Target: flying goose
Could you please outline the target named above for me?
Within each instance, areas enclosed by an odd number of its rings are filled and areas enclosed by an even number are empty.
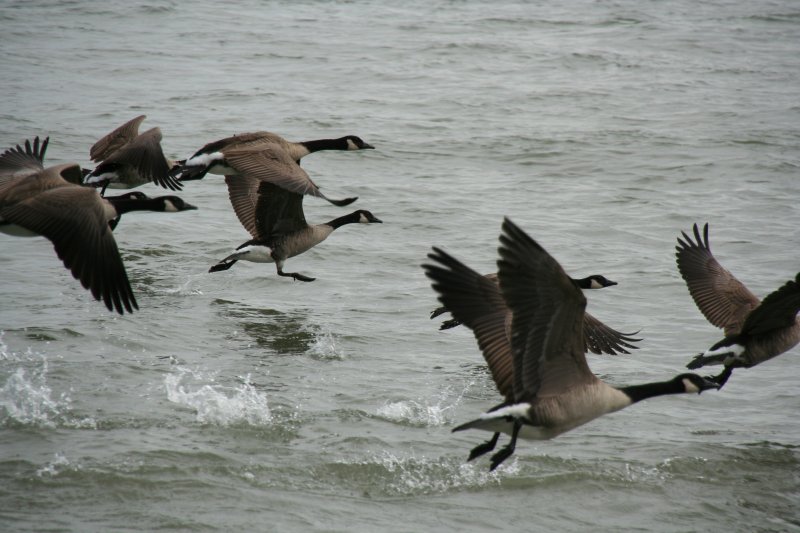
[[[311,182],[299,183],[279,177],[274,183],[267,178],[261,179],[245,174],[225,177],[232,205],[241,223],[253,238],[238,247],[235,252],[210,268],[209,273],[228,269],[239,260],[266,263],[275,262],[278,275],[309,282],[315,279],[298,273],[287,273],[282,270],[286,259],[301,254],[325,240],[336,229],[348,223],[382,223],[373,214],[365,210],[358,210],[323,224],[308,225],[305,219],[302,206],[304,194],[317,195],[318,190]],[[239,155],[234,153],[228,157],[237,165]]]
[[[687,366],[690,370],[709,365],[721,364],[725,367],[722,373],[712,378],[721,388],[729,378],[734,368],[740,367],[749,368],[789,350],[800,342],[800,320],[796,317],[800,307],[800,273],[761,301],[715,259],[711,252],[708,237],[708,224],[705,223],[702,238],[696,223],[693,227],[694,239],[682,231],[683,239],[679,237],[676,254],[678,268],[697,307],[711,324],[724,329],[725,337],[697,356]]]
[[[102,298],[108,309],[123,314],[138,308],[109,223],[120,215],[110,202],[104,200],[95,189],[79,185],[82,175],[80,166],[72,163],[58,165],[30,173],[42,156],[38,140],[33,144],[38,147],[27,154],[21,150],[8,150],[0,158],[0,167],[7,171],[16,167],[23,175],[6,172],[0,174],[0,232],[16,236],[43,236],[52,241],[59,257],[70,271],[98,301]]]
[[[276,134],[264,131],[259,131],[236,135],[215,141],[207,144],[196,152],[183,163],[179,170],[181,181],[201,179],[208,173],[228,175],[235,174],[237,170],[231,167],[226,160],[228,150],[258,146],[264,144],[279,145],[298,166],[302,157],[314,152],[324,150],[340,150],[347,151],[351,150],[374,149],[374,147],[356,136],[350,135],[335,139],[323,139],[299,142],[291,142]]]
[[[173,195],[169,195],[154,197],[150,197],[143,193],[138,191],[135,191],[116,196],[106,196],[102,198],[111,203],[119,215],[113,220],[109,222],[112,229],[115,229],[122,214],[135,211],[176,212],[191,210],[196,210],[197,207],[185,201],[181,198]]]
[[[147,115],[140,115],[122,125],[95,143],[90,150],[90,158],[99,165],[92,171],[87,171],[84,180],[85,184],[102,188],[103,193],[107,187],[126,189],[152,182],[171,190],[180,190],[183,186],[170,172],[180,167],[180,163],[167,159],[161,147],[162,134],[158,126],[139,134],[138,130]]]
[[[639,349],[631,343],[642,340],[632,337],[635,333],[628,334],[617,331],[607,326],[588,313],[584,314],[584,332],[586,349],[596,354],[603,354],[616,355],[620,353],[626,354],[630,353],[627,349]],[[585,278],[571,280],[582,289],[599,289],[618,284],[600,275],[592,275]],[[459,320],[453,318],[442,323],[440,330],[450,329],[461,324]],[[498,278],[496,273],[481,276],[495,284],[494,291],[499,292]],[[439,307],[431,313],[431,319],[448,311],[445,307]],[[484,285],[487,291],[490,286]],[[476,278],[475,283],[481,283]]]
[[[514,452],[518,437],[530,439],[549,439],[601,416],[618,410],[645,399],[661,395],[699,392],[718,387],[714,383],[694,374],[681,374],[667,381],[613,388],[595,376],[586,363],[583,327],[586,299],[582,291],[564,271],[558,262],[507,218],[503,222],[499,248],[498,273],[500,291],[495,291],[493,283],[437,247],[427,256],[435,263],[422,265],[443,305],[459,320],[472,329],[504,401],[480,417],[457,427],[453,431],[480,429],[494,432],[492,439],[472,449],[469,461],[494,449],[501,431],[511,435],[511,442],[491,457],[491,470],[495,469]]]

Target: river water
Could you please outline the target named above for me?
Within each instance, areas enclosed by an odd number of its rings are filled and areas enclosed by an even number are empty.
[[[491,474],[486,459],[465,463],[469,450],[488,434],[449,431],[500,401],[472,336],[465,327],[441,333],[427,315],[438,303],[420,267],[432,245],[441,246],[480,272],[494,272],[500,221],[507,215],[546,247],[575,278],[601,272],[620,285],[588,294],[591,314],[621,331],[641,331],[640,349],[628,357],[589,357],[593,372],[616,385],[667,379],[721,335],[696,309],[675,267],[674,246],[679,233],[707,220],[715,256],[761,298],[798,272],[800,207],[800,6],[794,1],[405,2],[401,7],[378,1],[108,2],[5,2],[0,5],[0,142],[6,148],[36,135],[51,137],[47,161],[89,164],[88,149],[99,137],[138,114],[148,114],[143,128],[161,126],[166,154],[182,159],[206,143],[236,133],[268,129],[295,141],[358,134],[377,150],[317,153],[303,160],[304,167],[330,197],[360,196],[354,207],[372,210],[385,224],[344,226],[317,248],[287,262],[287,269],[318,278],[310,284],[277,277],[273,265],[240,263],[230,270],[209,275],[208,268],[249,237],[233,214],[220,177],[188,183],[180,194],[199,211],[126,215],[115,233],[139,303],[139,313],[111,315],[70,277],[45,239],[0,238],[0,529],[7,531],[800,531],[800,439],[797,350],[735,375],[721,392],[653,399],[545,442],[520,442],[513,457]],[[349,211],[309,197],[304,208],[309,222],[324,222]]]

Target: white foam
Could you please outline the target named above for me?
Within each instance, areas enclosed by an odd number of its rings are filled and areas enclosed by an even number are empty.
[[[256,390],[249,380],[249,375],[244,377],[242,385],[234,387],[213,384],[214,378],[180,367],[177,373],[170,374],[165,377],[165,386],[168,400],[196,411],[196,419],[199,423],[226,426],[241,424],[247,424],[257,426],[270,424],[272,418],[266,395]],[[196,381],[209,381],[213,382],[200,385]]]
[[[480,487],[492,484],[500,484],[502,477],[501,472],[506,474],[518,471],[516,460],[509,460],[496,470],[491,472],[486,464],[481,462],[468,463],[460,460],[455,464],[453,458],[432,458],[411,456],[407,457],[400,457],[385,451],[383,455],[373,458],[394,477],[386,486],[390,491],[405,495],[425,493],[443,493],[464,488]]]

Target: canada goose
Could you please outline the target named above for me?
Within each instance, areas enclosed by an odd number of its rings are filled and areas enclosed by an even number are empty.
[[[0,158],[0,180],[12,177],[31,176],[44,170],[44,159],[49,141],[49,137],[40,142],[38,135],[32,143],[26,139],[24,148],[19,145],[4,152]],[[169,195],[152,198],[139,191],[132,191],[116,196],[105,196],[104,199],[110,202],[118,213],[117,217],[109,222],[111,228],[115,229],[121,215],[128,212],[137,211],[148,211],[177,212],[187,210],[194,210],[198,208],[175,195]],[[79,179],[76,184],[81,184]]]
[[[95,189],[79,185],[82,175],[80,166],[74,163],[54,166],[31,173],[16,176],[8,174],[0,175],[0,232],[18,236],[44,236],[51,241],[65,266],[98,301],[102,298],[108,309],[123,314],[138,308],[109,223],[119,215],[111,203],[102,199]],[[35,167],[41,151],[37,149],[26,158],[23,151],[8,151],[0,157],[0,167],[14,167],[14,160],[18,160],[17,169],[21,171]]]
[[[696,305],[710,323],[724,329],[725,337],[697,356],[687,366],[690,370],[709,365],[721,364],[725,366],[722,373],[712,378],[721,388],[729,378],[734,368],[740,367],[749,368],[789,350],[800,342],[800,321],[797,317],[800,307],[800,273],[761,301],[724,267],[719,264],[711,252],[708,237],[708,224],[704,225],[702,238],[697,224],[693,224],[694,240],[683,231],[683,240],[679,236],[676,255],[678,268]]]
[[[181,198],[177,196],[171,195],[160,196],[151,198],[143,193],[137,191],[115,196],[106,196],[102,198],[111,203],[119,215],[109,222],[111,229],[115,229],[122,214],[135,211],[174,212],[178,212],[188,210],[196,210],[197,207],[185,201]]]
[[[274,144],[285,150],[291,159],[299,165],[301,158],[313,152],[324,150],[351,150],[374,149],[374,147],[356,136],[350,135],[336,139],[323,139],[299,142],[291,142],[276,134],[263,131],[255,132],[236,135],[215,141],[207,144],[186,160],[180,169],[181,181],[200,179],[208,173],[228,175],[235,174],[238,170],[231,167],[226,160],[226,152],[232,149],[252,147],[264,144]]]
[[[606,384],[592,373],[586,362],[583,322],[586,299],[581,290],[567,275],[557,261],[507,218],[503,222],[499,248],[498,273],[500,291],[485,290],[494,287],[493,283],[438,248],[427,256],[436,263],[423,265],[441,302],[455,317],[473,330],[499,392],[505,397],[505,401],[478,418],[452,430],[480,429],[494,432],[492,439],[474,448],[469,457],[469,461],[494,449],[501,431],[511,435],[511,442],[491,457],[492,471],[513,453],[518,437],[533,439],[549,439],[601,416],[654,396],[704,391],[718,386],[695,374],[680,374],[670,380],[617,388]]]
[[[152,128],[141,134],[137,132],[146,115],[140,115],[119,127],[95,143],[90,150],[90,158],[98,165],[94,170],[87,172],[84,180],[85,184],[102,188],[102,193],[107,188],[132,188],[151,182],[172,190],[181,190],[182,184],[170,174],[173,168],[179,168],[180,164],[166,158],[161,147],[162,133],[158,127]]]
[[[584,313],[584,334],[586,344],[585,348],[595,354],[603,354],[616,355],[620,353],[629,354],[626,348],[633,349],[638,349],[638,347],[629,343],[642,341],[632,337],[635,333],[622,333],[607,326],[588,313]],[[617,283],[610,280],[601,275],[592,275],[585,278],[571,280],[582,289],[597,289],[617,285]],[[496,273],[481,276],[494,284],[493,292],[499,292],[498,278]],[[455,317],[442,323],[440,330],[450,329],[461,324]],[[430,314],[432,319],[448,310],[444,307],[439,307]],[[484,285],[485,290],[490,290],[488,285]],[[480,283],[476,278],[475,283]]]
[[[237,251],[210,268],[209,273],[228,269],[239,260],[266,263],[275,262],[278,275],[309,282],[315,279],[298,273],[287,273],[282,270],[286,259],[301,254],[325,240],[333,231],[343,225],[351,223],[382,223],[373,214],[365,210],[358,210],[323,224],[307,225],[302,208],[303,193],[285,189],[279,185],[268,181],[263,181],[244,175],[225,177],[233,207],[241,223],[253,238],[238,247]]]

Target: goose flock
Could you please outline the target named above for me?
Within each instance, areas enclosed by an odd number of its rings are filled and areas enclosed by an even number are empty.
[[[598,273],[581,279],[571,278],[552,255],[507,217],[502,221],[496,273],[481,275],[436,246],[422,267],[441,303],[430,318],[449,312],[453,317],[440,325],[443,330],[463,325],[472,330],[503,402],[452,431],[478,429],[491,432],[493,437],[470,450],[469,461],[495,450],[501,433],[510,435],[510,442],[492,455],[489,467],[493,470],[514,453],[518,439],[548,439],[645,399],[671,394],[700,393],[725,386],[735,368],[750,368],[790,350],[800,342],[800,272],[761,301],[715,259],[709,247],[708,224],[680,234],[676,248],[677,266],[697,307],[711,324],[724,329],[724,337],[688,362],[689,370],[720,364],[723,371],[715,377],[683,372],[667,380],[617,387],[607,384],[590,370],[585,354],[628,354],[642,339],[612,328],[587,313],[584,291],[617,285]],[[283,269],[287,260],[323,242],[336,228],[353,223],[382,223],[373,213],[362,208],[324,223],[308,224],[302,209],[306,194],[343,207],[355,202],[357,197],[336,199],[325,196],[300,164],[302,158],[317,151],[375,149],[357,136],[291,142],[274,133],[262,131],[236,135],[208,143],[183,161],[173,161],[163,155],[161,129],[154,127],[140,134],[138,129],[146,117],[141,114],[109,133],[91,147],[88,154],[95,167],[91,170],[73,162],[46,167],[44,162],[49,138],[27,140],[0,153],[0,232],[13,236],[43,236],[50,240],[63,264],[97,300],[102,300],[109,310],[123,315],[139,309],[113,234],[123,214],[134,211],[179,212],[198,208],[173,195],[151,198],[137,190],[111,197],[105,194],[108,189],[131,189],[150,182],[175,192],[210,173],[223,175],[233,211],[251,238],[209,269],[211,273],[227,270],[239,261],[274,263],[278,275],[309,283],[316,278]]]

